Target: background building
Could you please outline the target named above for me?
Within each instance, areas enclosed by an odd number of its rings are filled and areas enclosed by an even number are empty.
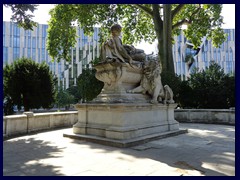
[[[219,64],[224,70],[225,73],[228,74],[235,73],[235,29],[224,29],[224,31],[228,36],[226,41],[218,48],[213,47],[213,46],[210,39],[210,42],[205,36],[202,40],[202,43],[200,47],[196,50],[193,49],[191,43],[187,42],[187,40],[183,33],[183,32],[178,36],[174,37],[175,43],[173,46],[173,56],[174,60],[175,72],[179,75],[181,75],[182,79],[186,79],[190,74],[191,70],[195,67],[199,68],[200,69],[204,69],[210,66],[211,62],[215,62]],[[194,61],[190,64],[186,62],[185,63],[186,57],[189,55],[193,55]]]
[[[36,27],[35,26],[33,31],[23,29],[18,27],[16,23],[3,21],[3,66],[13,63],[17,59],[22,57],[26,57],[30,58],[39,63],[45,61],[49,65],[51,70],[55,75],[58,79],[58,86],[62,86],[65,90],[66,89],[73,85],[76,85],[76,81],[78,76],[82,73],[82,68],[92,60],[99,56],[99,49],[98,38],[99,40],[98,33],[99,29],[97,28],[94,29],[94,35],[91,37],[84,35],[83,30],[77,27],[77,34],[78,36],[76,45],[71,50],[72,62],[66,62],[62,59],[59,63],[52,60],[47,51],[46,47],[47,35],[47,31],[48,25],[40,24]]]
[[[46,61],[50,67],[51,71],[55,74],[58,79],[58,86],[61,86],[66,89],[73,85],[76,85],[77,77],[82,73],[82,69],[92,60],[99,57],[100,47],[99,48],[98,38],[99,28],[94,28],[94,35],[91,37],[84,35],[83,30],[77,27],[77,34],[78,36],[76,45],[71,50],[72,62],[66,62],[62,59],[59,63],[51,60],[46,49],[47,31],[48,25],[40,24],[36,27],[34,27],[34,31],[26,30],[22,28],[18,28],[17,24],[4,21],[3,24],[3,65],[10,64],[17,59],[23,57],[28,57],[39,63]],[[204,69],[209,66],[211,62],[216,62],[223,68],[225,73],[235,73],[235,29],[227,29],[223,30],[228,34],[227,40],[218,48],[214,48],[211,42],[203,37],[201,46],[196,50],[193,49],[191,43],[187,42],[186,38],[182,32],[179,36],[174,37],[175,43],[173,46],[173,55],[175,71],[178,75],[181,75],[182,80],[187,78],[190,74],[191,70],[195,67],[202,69]],[[193,61],[187,64],[186,59],[189,55],[193,57]]]

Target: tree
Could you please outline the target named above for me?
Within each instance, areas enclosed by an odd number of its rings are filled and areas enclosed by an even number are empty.
[[[68,93],[74,97],[74,102],[72,103],[77,103],[82,99],[81,94],[80,88],[78,86],[74,85],[74,86],[69,87],[67,90]]]
[[[38,24],[31,19],[35,16],[29,13],[31,12],[32,13],[36,10],[38,5],[34,4],[4,4],[5,7],[10,8],[11,8],[13,14],[12,15],[11,20],[15,22],[21,27],[22,27],[27,30],[32,30],[34,29],[32,28]]]
[[[53,59],[57,59],[58,61],[63,58],[69,62],[70,58],[69,49],[75,45],[76,41],[76,29],[73,22],[75,22],[84,29],[84,32],[89,35],[93,32],[93,27],[97,24],[101,26],[101,32],[100,37],[102,42],[106,39],[109,33],[110,26],[117,22],[123,25],[123,43],[135,43],[144,40],[152,43],[157,37],[158,43],[159,57],[163,72],[168,71],[174,75],[174,67],[172,53],[172,36],[180,33],[182,25],[186,24],[187,28],[184,32],[187,38],[193,43],[196,49],[201,43],[201,38],[205,36],[213,40],[213,44],[217,46],[221,45],[225,38],[224,32],[221,28],[224,19],[220,16],[222,5],[220,4],[138,4],[84,4],[60,4],[55,6],[50,12],[51,16],[49,23],[47,47],[48,50]]]
[[[57,94],[57,100],[56,102],[58,106],[58,108],[63,107],[65,107],[65,109],[69,109],[71,103],[72,105],[74,102],[74,96],[70,94],[67,90],[63,90],[62,87]]]
[[[80,93],[82,97],[83,102],[90,101],[94,99],[101,91],[103,87],[104,84],[95,77],[96,70],[94,69],[86,68],[88,69],[83,69],[82,74],[78,77],[77,81],[77,85],[80,91]]]
[[[24,58],[16,60],[13,64],[5,66],[3,80],[4,78],[4,97],[6,100],[9,99],[11,100],[12,104],[17,105],[19,110],[23,105],[26,112],[31,108],[41,108],[39,107],[47,108],[51,107],[55,99],[55,89],[54,87],[55,81],[51,72],[48,65],[44,61],[44,63],[39,64],[30,59]]]

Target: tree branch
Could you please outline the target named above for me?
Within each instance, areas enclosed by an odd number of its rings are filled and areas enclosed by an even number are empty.
[[[179,4],[172,12],[172,20],[179,11],[180,13],[180,10],[186,5],[184,4]]]
[[[186,24],[190,24],[190,21],[185,19],[183,19],[183,20],[176,23],[172,26],[172,29],[174,29],[182,25]]]
[[[153,11],[149,8],[145,6],[138,4],[133,4],[136,6],[140,9],[144,11],[146,13],[152,17],[153,17]]]
[[[200,11],[201,7],[200,3],[199,6],[194,12],[193,12],[189,18],[189,21],[188,19],[184,19],[176,23],[172,26],[172,29],[174,29],[184,24],[191,24],[193,20],[195,15]]]

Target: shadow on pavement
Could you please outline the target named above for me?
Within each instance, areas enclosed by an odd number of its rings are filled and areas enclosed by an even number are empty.
[[[34,138],[29,138],[27,139],[15,139],[11,141],[4,141],[3,144],[4,147],[3,152],[3,175],[6,176],[47,176],[63,175],[57,170],[60,167],[44,164],[42,164],[40,160],[50,158],[54,158],[56,157],[55,153],[61,153],[62,150],[55,146],[49,146],[49,143],[42,140],[37,140]]]

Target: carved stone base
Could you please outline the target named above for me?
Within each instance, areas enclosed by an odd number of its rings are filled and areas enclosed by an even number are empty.
[[[93,104],[78,104],[75,106],[78,111],[78,121],[73,127],[73,133],[77,135],[83,135],[89,138],[94,139],[95,136],[97,141],[97,139],[102,138],[108,141],[117,141],[121,143],[132,142],[131,144],[136,141],[147,139],[147,137],[155,138],[162,134],[171,134],[171,131],[175,133],[179,131],[179,124],[174,118],[174,109],[176,106],[176,104],[170,104],[166,105],[160,104],[152,104],[146,103],[138,104],[130,103],[108,104]]]
[[[149,95],[137,94],[124,93],[120,94],[112,94],[108,93],[108,94],[101,93],[91,102],[96,103],[145,103],[150,102],[151,99]]]

